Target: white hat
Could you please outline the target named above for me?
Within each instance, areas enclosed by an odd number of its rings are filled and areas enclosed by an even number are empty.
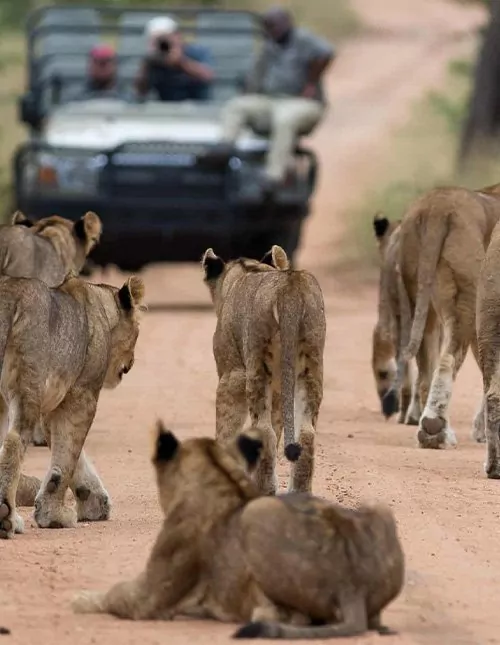
[[[178,26],[177,22],[173,19],[167,16],[157,16],[149,21],[146,26],[146,32],[148,36],[165,35],[170,35],[178,30]]]

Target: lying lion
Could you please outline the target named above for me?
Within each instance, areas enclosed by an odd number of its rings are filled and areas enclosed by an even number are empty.
[[[144,570],[136,579],[115,584],[107,593],[83,592],[74,599],[73,608],[78,613],[106,613],[132,620],[170,620],[179,615],[233,622],[250,622],[235,633],[236,638],[326,638],[361,634],[370,629],[385,633],[389,631],[381,624],[381,612],[401,592],[404,575],[404,557],[392,512],[381,505],[351,511],[305,493],[286,494],[275,497],[261,496],[245,469],[255,469],[264,445],[255,433],[243,433],[224,445],[210,438],[189,439],[181,443],[159,423],[156,430],[152,461],[155,468],[164,523]]]
[[[88,255],[99,241],[102,230],[101,220],[94,212],[89,212],[75,222],[58,216],[53,216],[34,221],[30,220],[18,210],[13,216],[10,225],[0,227],[0,275],[8,275],[12,277],[37,278],[43,281],[50,287],[59,286],[70,271],[81,272]],[[38,446],[47,446],[42,429],[38,425],[33,434],[33,443]],[[0,415],[5,405],[0,399]]]
[[[399,245],[400,221],[392,222],[381,214],[377,214],[372,221],[380,257],[380,270],[378,299],[378,319],[374,327],[372,337],[372,370],[383,413],[386,419],[399,411],[398,422],[410,425],[418,425],[421,411],[419,392],[419,379],[415,377],[415,370],[412,362],[401,360],[401,353],[408,341],[408,336],[411,323],[411,314],[407,295],[404,290],[399,269]]]
[[[276,455],[283,425],[285,457],[292,463],[289,490],[310,491],[312,486],[314,455],[314,436],[323,395],[323,358],[326,330],[326,323],[322,293],[317,280],[309,272],[290,269],[285,250],[275,245],[262,262],[246,259],[225,262],[210,249],[205,252],[202,262],[206,282],[215,306],[217,321],[213,342],[213,349],[219,380],[216,398],[216,438],[223,442],[229,440],[242,429],[248,412],[253,427],[262,429],[265,439],[264,453],[255,474],[261,492],[274,494],[278,486],[276,472]]]
[[[51,445],[51,465],[35,500],[35,520],[40,528],[73,527],[77,521],[93,521],[109,519],[110,499],[94,468],[82,450],[96,411],[101,388],[115,388],[133,365],[135,347],[139,331],[139,311],[143,309],[144,287],[140,278],[131,277],[120,289],[102,284],[91,284],[82,279],[70,276],[59,288],[51,289],[39,280],[2,276],[0,280],[0,351],[1,365],[0,392],[8,406],[8,431],[0,451],[0,538],[10,538],[23,530],[22,520],[16,511],[16,497],[23,458],[35,427],[40,421]],[[76,510],[64,506],[64,497],[69,486],[76,499]],[[33,486],[33,480],[21,479],[20,488]]]
[[[476,359],[478,355],[476,335],[476,291],[481,264],[494,227],[500,217],[500,184],[477,191],[454,187],[433,189],[415,201],[405,215],[400,226],[400,271],[413,314],[410,338],[403,356],[407,361],[416,356],[420,382],[420,399],[425,405],[419,424],[418,441],[421,448],[439,448],[456,445],[455,434],[450,426],[448,409],[454,382],[470,346]],[[484,441],[483,415],[481,410],[475,417],[473,437],[478,441]]]

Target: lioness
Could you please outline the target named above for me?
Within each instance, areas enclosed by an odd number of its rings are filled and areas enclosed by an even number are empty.
[[[18,211],[12,216],[12,226],[4,226],[0,228],[0,275],[29,278],[35,277],[43,281],[50,287],[55,287],[61,284],[70,271],[80,272],[88,255],[100,240],[102,226],[100,218],[94,212],[88,212],[78,220],[74,221],[56,215],[35,221],[30,220]]]
[[[418,425],[421,408],[419,396],[418,379],[415,379],[414,367],[411,361],[401,361],[401,353],[407,341],[411,320],[408,298],[401,280],[399,265],[399,248],[400,220],[393,222],[378,212],[372,221],[380,258],[380,270],[378,300],[378,319],[374,327],[372,337],[372,354],[371,363],[376,386],[384,416],[388,418],[400,410],[398,422],[410,425]],[[402,373],[398,375],[398,365]]]
[[[487,444],[487,459],[485,465],[485,471],[488,477],[494,479],[500,479],[500,346],[499,341],[500,311],[500,222],[495,227],[481,269],[477,289],[477,319],[476,317],[479,363],[482,374],[485,405],[485,433]]]
[[[410,300],[413,316],[410,339],[405,352],[405,359],[416,357],[419,371],[421,401],[426,403],[419,424],[418,441],[421,448],[437,448],[456,445],[456,437],[449,424],[448,409],[454,381],[470,346],[477,361],[477,348],[475,319],[476,307],[476,290],[481,264],[494,227],[500,217],[500,184],[477,191],[454,187],[433,189],[416,201],[403,218],[400,228],[400,267],[404,285]],[[478,441],[484,441],[484,427],[482,410],[475,417],[473,437]],[[442,340],[441,354],[438,358],[440,333]]]
[[[8,275],[12,277],[38,278],[51,287],[59,286],[70,270],[80,272],[89,253],[99,241],[102,230],[101,220],[94,212],[88,212],[76,222],[57,216],[53,216],[34,221],[29,219],[18,210],[12,217],[11,226],[0,227],[0,275]],[[38,446],[47,446],[42,428],[36,427],[33,436],[33,443]],[[0,415],[6,405],[0,398]]]
[[[51,446],[51,465],[35,500],[35,519],[40,528],[74,527],[76,521],[94,521],[108,519],[110,511],[110,499],[97,474],[82,449],[96,411],[97,402],[102,388],[115,388],[133,365],[135,347],[139,331],[139,311],[143,308],[144,286],[140,278],[132,277],[119,289],[111,286],[91,284],[79,278],[70,276],[60,287],[52,289],[40,280],[4,277],[0,278],[0,352],[1,364],[0,391],[8,405],[8,431],[0,451],[0,537],[9,538],[23,530],[22,520],[16,512],[16,493],[24,455],[36,425],[41,422]],[[64,506],[64,497],[69,485],[76,498],[77,510]]]
[[[216,310],[217,322],[213,340],[213,349],[219,380],[216,398],[216,438],[224,443],[242,429],[248,412],[253,428],[263,428],[265,439],[264,453],[255,474],[261,491],[273,495],[278,487],[276,472],[276,452],[284,426],[284,454],[292,464],[288,490],[309,491],[312,485],[314,453],[314,434],[323,393],[323,357],[326,329],[323,298],[318,282],[309,272],[287,268],[286,254],[281,247],[273,246],[271,266],[254,260],[240,259],[226,263],[209,248],[201,259],[205,277]],[[276,400],[281,396],[281,406]]]
[[[404,575],[404,556],[391,509],[380,505],[349,510],[304,493],[291,493],[273,497],[261,496],[246,471],[255,468],[263,447],[259,432],[242,433],[224,445],[211,438],[191,438],[181,443],[159,423],[156,432],[153,459],[164,522],[144,570],[136,579],[117,583],[106,593],[82,592],[73,600],[73,609],[80,613],[106,613],[132,620],[171,619],[180,615],[230,622],[251,622],[236,632],[235,638],[325,638],[361,634],[371,629],[384,633],[389,632],[381,623],[381,612],[402,590]]]

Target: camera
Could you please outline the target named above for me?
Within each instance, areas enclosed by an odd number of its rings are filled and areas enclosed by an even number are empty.
[[[170,50],[171,45],[169,40],[163,38],[158,40],[157,45],[158,50],[162,53],[165,54]]]

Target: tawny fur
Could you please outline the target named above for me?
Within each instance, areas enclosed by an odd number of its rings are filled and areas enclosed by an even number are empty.
[[[318,282],[309,272],[290,269],[287,256],[281,247],[275,246],[261,261],[242,259],[226,263],[210,249],[203,256],[202,264],[217,316],[217,322],[213,340],[213,349],[219,380],[216,399],[216,438],[224,443],[240,432],[249,413],[252,426],[263,430],[265,438],[264,452],[255,476],[260,490],[272,495],[277,491],[276,452],[283,432],[285,457],[292,462],[289,486],[290,491],[311,491],[314,461],[314,436],[323,393],[323,362],[326,328],[323,298]]]
[[[80,613],[106,613],[131,620],[170,620],[178,616],[209,618],[227,622],[251,622],[236,632],[235,637],[311,638],[361,634],[369,629],[387,633],[381,622],[381,612],[401,592],[404,575],[404,557],[392,511],[381,505],[349,510],[304,493],[292,493],[275,497],[261,496],[246,471],[256,467],[262,445],[259,432],[243,433],[224,445],[210,438],[189,439],[181,443],[158,423],[153,459],[164,522],[144,570],[136,579],[115,584],[107,593],[82,592],[73,600],[73,609]]]
[[[371,364],[378,395],[381,403],[382,413],[388,418],[399,411],[398,422],[417,426],[420,415],[421,406],[418,393],[418,380],[415,376],[415,367],[411,361],[402,361],[401,353],[407,343],[411,320],[408,297],[404,290],[399,268],[399,251],[400,221],[392,222],[378,212],[373,221],[373,226],[379,251],[380,267],[378,298],[378,318],[373,330]]]
[[[120,289],[107,285],[95,285],[71,276],[60,287],[52,289],[39,280],[2,276],[0,280],[0,392],[8,407],[8,424],[3,419],[2,434],[7,430],[0,453],[0,538],[11,538],[15,532],[22,532],[22,521],[16,511],[16,496],[19,484],[25,489],[19,492],[29,496],[32,482],[29,478],[19,481],[23,458],[36,426],[40,424],[51,447],[51,464],[35,500],[35,520],[40,528],[71,527],[78,521],[108,520],[110,509],[109,497],[92,465],[82,450],[96,411],[97,402],[102,388],[115,388],[133,365],[144,291],[143,283],[138,277],[131,277]],[[64,505],[64,497],[69,486],[76,499],[76,511]]]
[[[74,221],[55,215],[32,222],[18,211],[13,215],[11,225],[0,226],[0,275],[29,278],[35,277],[43,281],[50,287],[56,287],[62,283],[69,271],[80,272],[88,255],[100,240],[102,225],[99,217],[94,212],[87,212],[80,220]]]
[[[88,212],[76,222],[55,215],[35,221],[30,220],[22,212],[18,211],[12,216],[11,225],[0,226],[0,275],[8,275],[12,277],[37,278],[45,282],[48,286],[53,287],[60,285],[70,271],[81,272],[88,255],[100,240],[102,225],[99,217],[94,212]],[[47,446],[42,428],[38,427],[34,430],[33,443],[39,446]],[[3,407],[3,401],[0,401],[0,406]]]
[[[487,457],[485,465],[485,472],[490,479],[500,479],[500,337],[499,333],[500,323],[500,222],[495,227],[481,268],[477,290],[477,332],[479,365],[482,374],[484,398],[485,403],[483,412],[485,427],[485,436],[487,444]]]
[[[453,187],[432,189],[412,205],[401,223],[400,242],[400,267],[404,285],[409,298],[413,318],[410,337],[405,353],[405,359],[416,358],[418,364],[420,399],[425,408],[420,419],[418,435],[419,446],[423,448],[439,448],[456,445],[456,438],[449,424],[449,403],[455,379],[470,346],[477,360],[476,326],[475,322],[476,292],[480,267],[494,227],[500,217],[500,185],[477,191]],[[481,412],[474,421],[474,439],[484,442],[484,426]]]

